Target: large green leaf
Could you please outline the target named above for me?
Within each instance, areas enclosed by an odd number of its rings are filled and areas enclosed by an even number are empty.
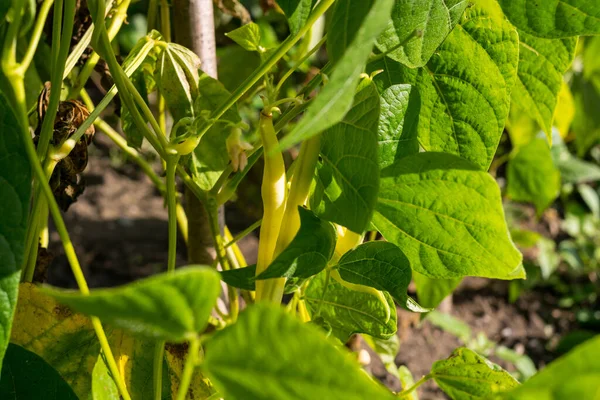
[[[325,271],[311,280],[304,297],[310,313],[313,320],[321,321],[323,326],[327,329],[331,328],[332,334],[344,342],[354,333],[366,333],[376,338],[387,339],[396,333],[397,327],[397,317],[395,312],[391,313],[390,319],[386,320],[386,308],[377,297],[370,294],[350,290],[332,279],[326,279],[326,273]],[[391,310],[395,309],[393,300],[389,294],[384,293],[388,306]]]
[[[328,35],[328,51],[332,49],[329,55],[335,65],[329,81],[308,108],[304,117],[296,127],[280,142],[281,148],[288,148],[297,143],[314,136],[337,123],[341,120],[351,107],[357,86],[359,82],[359,77],[371,52],[375,39],[384,28],[394,0],[366,0],[358,2],[350,0],[338,0],[335,5]]]
[[[600,335],[598,335],[578,346],[569,353],[553,362],[544,369],[527,381],[521,386],[508,393],[504,394],[501,398],[513,400],[553,399],[557,400],[568,399],[598,399],[598,383],[600,379]]]
[[[335,247],[336,239],[336,234],[332,224],[322,220],[310,211],[302,207],[298,207],[300,218],[300,229],[292,241],[285,249],[256,279],[268,279],[281,277],[292,278],[305,279],[317,274],[323,270],[332,256]]]
[[[361,245],[343,255],[336,267],[344,281],[371,287],[381,291],[387,291],[403,308],[417,312],[425,312],[430,310],[421,308],[406,292],[411,281],[412,272],[409,260],[397,246],[391,243],[382,241],[372,241]]]
[[[0,397],[4,400],[28,400],[33,399],[56,400],[76,400],[78,399],[74,392],[58,373],[39,356],[15,344],[10,344],[5,355],[0,382]]]
[[[554,164],[549,146],[545,139],[537,138],[528,144],[520,148],[513,158],[510,159],[507,169],[507,195],[514,200],[519,201],[532,202],[535,206],[539,215],[555,200],[559,193],[561,185],[560,172]]]
[[[362,233],[369,224],[376,201],[379,177],[377,142],[377,129],[379,118],[379,96],[376,88],[370,79],[366,78],[360,83],[352,107],[343,120],[323,132],[321,143],[321,161],[317,168],[317,184],[310,200],[311,208],[319,217],[346,227],[355,232]]]
[[[466,348],[457,348],[448,359],[438,361],[434,363],[430,374],[443,391],[447,394],[454,400],[463,400],[486,399],[495,393],[516,387],[520,384],[507,372],[497,365],[480,356],[473,351]]]
[[[436,308],[447,296],[453,292],[455,288],[459,285],[462,279],[458,278],[444,279],[437,279],[426,276],[415,271],[412,276],[416,286],[417,297],[419,302],[423,307],[432,308]]]
[[[416,89],[410,85],[397,84],[386,88],[381,95],[380,118],[378,127],[379,161],[380,168],[382,169],[392,164],[397,160],[403,157],[414,154],[419,153],[419,145],[417,135],[417,131],[420,108],[420,101],[418,93]]]
[[[220,291],[220,280],[218,272],[208,267],[186,267],[171,273],[164,273],[127,285],[115,288],[94,290],[88,296],[74,292],[48,288],[44,291],[60,302],[83,314],[97,316],[103,321],[145,337],[176,342],[181,342],[195,336],[205,328]]]
[[[9,342],[14,311],[17,301],[19,280],[24,253],[24,246],[31,188],[31,170],[21,137],[19,124],[4,96],[0,92],[0,230],[0,293],[0,365]]]
[[[391,59],[402,63],[412,68],[424,66],[438,47],[452,30],[469,4],[468,0],[428,0],[424,1],[404,0],[397,0],[392,11],[392,17],[386,29],[379,37],[376,44],[380,51],[386,52]]]
[[[420,153],[403,159],[383,170],[377,208],[372,222],[387,240],[399,246],[409,259],[412,269],[429,277],[446,279],[467,276],[478,276],[501,279],[523,278],[525,274],[521,263],[522,257],[510,239],[504,216],[499,189],[495,181],[489,174],[478,170],[476,166],[456,156],[443,153]]]
[[[440,151],[458,155],[487,170],[495,153],[509,111],[510,93],[516,76],[518,59],[518,36],[516,31],[505,19],[495,0],[476,0],[474,5],[466,10],[461,20],[424,67],[412,70],[386,57],[368,65],[370,71],[385,70],[374,78],[381,91],[394,84],[412,84],[419,93],[421,103],[418,126],[418,137],[420,145],[427,151]]]
[[[316,327],[301,322],[276,305],[261,304],[252,306],[241,314],[237,322],[217,333],[206,345],[206,355],[202,365],[206,372],[227,399],[284,400],[310,400],[319,399],[338,400],[391,399],[395,398],[392,394],[361,371],[357,363],[342,349],[335,348]]]
[[[600,3],[594,0],[498,0],[508,19],[521,31],[543,38],[560,38],[574,36],[600,34]]]
[[[519,31],[520,49],[518,71],[518,78],[512,93],[512,101],[517,104],[528,114],[538,122],[550,140],[552,136],[552,127],[553,117],[562,83],[564,73],[572,62],[578,38],[552,39],[541,39]]]
[[[304,25],[308,19],[312,8],[316,0],[277,0],[277,3],[281,8],[287,18],[290,29],[290,33],[293,35],[297,33]]]

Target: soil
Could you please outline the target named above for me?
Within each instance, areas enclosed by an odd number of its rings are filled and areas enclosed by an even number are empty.
[[[148,178],[137,170],[133,164],[115,156],[115,149],[102,134],[97,134],[94,140],[96,146],[90,153],[88,168],[83,174],[86,184],[85,192],[65,214],[65,219],[90,287],[103,287],[119,285],[163,271],[166,267],[167,251],[167,213],[162,199]],[[454,294],[451,313],[469,325],[475,335],[482,332],[491,340],[531,357],[539,369],[556,357],[553,351],[559,336],[576,328],[574,313],[557,308],[557,299],[551,293],[540,290],[527,291],[512,305],[507,300],[508,286],[506,282],[467,278]],[[448,357],[453,350],[461,344],[456,337],[436,327],[426,320],[421,323],[416,315],[399,310],[399,335],[402,343],[395,364],[408,366],[416,379],[427,373],[434,361]],[[50,251],[55,255],[48,272],[48,283],[64,287],[76,287],[62,250],[58,236],[54,231],[50,237]],[[255,221],[233,203],[225,212],[234,234]],[[370,368],[373,374],[394,390],[400,390],[400,384],[393,376],[387,373],[376,356],[372,355]],[[256,261],[257,238],[252,234],[239,243],[250,264]],[[431,381],[419,388],[420,399],[437,399],[446,398]],[[177,265],[185,265],[185,245],[180,243]],[[493,360],[513,371],[512,366],[492,357]],[[260,197],[253,199],[259,205]],[[255,189],[253,198],[259,194]]]

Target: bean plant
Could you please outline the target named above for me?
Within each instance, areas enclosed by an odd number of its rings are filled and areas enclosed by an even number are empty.
[[[519,134],[515,108],[537,125],[544,136],[519,148],[519,156],[542,158],[549,150],[553,128],[564,116],[555,112],[565,73],[570,67],[582,36],[600,34],[600,5],[597,1],[477,0],[279,0],[271,6],[288,20],[289,36],[276,46],[265,45],[259,25],[250,22],[226,35],[261,63],[233,91],[206,73],[196,53],[172,41],[168,2],[149,1],[148,21],[158,21],[122,60],[112,42],[126,18],[130,0],[86,0],[93,24],[72,44],[79,0],[5,0],[0,4],[1,74],[0,81],[0,256],[0,358],[3,362],[0,389],[2,399],[417,399],[417,387],[432,379],[451,399],[595,398],[600,380],[600,338],[591,339],[522,384],[508,372],[464,346],[433,364],[428,375],[415,377],[405,368],[396,371],[403,390],[393,393],[362,371],[355,355],[343,344],[358,333],[384,356],[397,354],[398,307],[424,315],[432,310],[467,276],[506,280],[525,279],[521,253],[513,243],[505,218],[500,187],[488,172],[505,128],[516,138],[528,142],[534,139]],[[81,180],[93,135],[105,134],[147,174],[165,200],[168,217],[168,258],[163,272],[121,287],[90,290],[62,215],[84,190]],[[206,211],[217,256],[213,264],[176,267],[178,229],[185,240],[189,228],[178,183],[183,184]],[[219,220],[219,208],[232,199],[251,168],[262,168],[263,218],[235,237]],[[71,291],[38,284],[48,243],[50,216],[79,289]],[[536,187],[518,186],[520,171],[514,163],[508,196],[547,207],[545,182]],[[84,88],[100,60],[114,84],[96,104]],[[236,242],[260,226],[257,264],[248,266]],[[300,86],[290,82],[316,52],[326,52],[328,63]],[[46,86],[34,80],[45,24],[51,29],[51,45],[42,60],[50,78]],[[122,136],[100,116],[119,94]],[[142,144],[159,156],[163,171],[157,174],[141,151]],[[326,20],[326,35],[313,41],[316,22]],[[591,122],[582,134],[590,144],[599,138]],[[284,162],[284,151],[298,149],[293,164]],[[416,299],[407,292],[412,281],[416,286]],[[149,97],[159,106],[151,109]]]

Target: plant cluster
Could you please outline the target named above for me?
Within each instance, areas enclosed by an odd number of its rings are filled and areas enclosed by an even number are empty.
[[[151,0],[147,20],[161,22],[140,39],[121,63],[112,42],[126,17],[130,0],[86,0],[93,25],[74,22],[83,9],[77,0],[11,1],[0,4],[1,67],[0,212],[0,358],[3,362],[0,390],[1,398],[188,399],[417,399],[416,388],[431,379],[452,399],[594,398],[600,378],[600,337],[594,337],[523,383],[467,346],[458,348],[447,358],[434,363],[429,374],[415,380],[406,368],[396,371],[403,389],[395,394],[366,375],[344,344],[353,334],[361,334],[384,356],[393,357],[399,307],[415,313],[429,313],[467,276],[510,280],[526,278],[522,255],[513,242],[496,180],[488,172],[506,126],[514,149],[508,156],[506,195],[517,201],[532,201],[540,212],[556,198],[562,179],[583,192],[596,189],[560,169],[561,160],[570,154],[565,145],[551,147],[553,125],[567,139],[571,126],[581,156],[600,140],[600,124],[587,99],[600,93],[594,57],[572,73],[572,81],[586,88],[573,93],[574,117],[558,106],[569,89],[563,78],[578,51],[587,51],[598,42],[578,37],[600,34],[600,4],[592,1],[482,0],[280,0],[273,7],[287,18],[290,35],[280,43],[269,42],[259,24],[247,23],[227,35],[259,64],[235,85],[227,85],[203,72],[200,58],[189,49],[171,41],[169,4]],[[61,214],[84,188],[78,176],[87,166],[87,148],[96,129],[107,135],[146,172],[166,200],[169,253],[164,273],[120,287],[90,290]],[[178,228],[187,239],[188,223],[176,182],[180,180],[206,211],[217,256],[213,265],[192,265],[175,269]],[[219,223],[218,208],[232,199],[249,170],[262,159],[262,219],[234,238]],[[52,217],[79,290],[71,291],[31,284],[48,245],[48,216]],[[101,59],[114,84],[96,105],[87,94],[85,84]],[[42,89],[35,58],[52,8],[49,84]],[[325,45],[328,63],[300,88],[289,79]],[[236,241],[261,225],[257,265],[247,265]],[[99,116],[118,94],[123,137]],[[157,174],[141,154],[143,143],[161,158],[164,176]],[[327,35],[311,43],[315,24],[327,17]],[[299,146],[297,159],[287,168],[283,151]],[[245,21],[249,15],[238,7],[234,14]],[[149,106],[151,97],[157,98],[158,113]],[[414,280],[417,300],[407,291]],[[227,308],[217,306],[219,297],[226,298]],[[524,119],[535,126],[526,130]]]

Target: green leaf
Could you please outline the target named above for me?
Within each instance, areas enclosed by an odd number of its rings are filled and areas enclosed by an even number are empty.
[[[429,309],[424,309],[408,296],[407,290],[411,280],[412,272],[409,261],[402,251],[394,244],[382,241],[371,241],[361,245],[343,255],[336,267],[344,281],[371,287],[381,291],[387,291],[401,307],[416,312],[427,312]]]
[[[538,216],[555,200],[559,193],[561,185],[560,173],[554,164],[549,146],[545,139],[537,138],[528,144],[521,147],[508,164],[507,171],[507,194],[512,200],[530,202],[536,206]]]
[[[328,49],[336,49],[330,54],[330,59],[336,64],[329,81],[308,108],[304,117],[300,122],[280,143],[282,148],[288,148],[321,132],[342,120],[353,104],[353,100],[359,81],[359,77],[371,52],[375,39],[384,28],[394,0],[366,0],[358,2],[350,0],[338,0],[333,11],[331,24],[328,35]],[[339,49],[344,54],[338,59],[334,57]],[[352,41],[347,41],[348,33],[352,33]]]
[[[399,0],[395,2],[390,21],[386,29],[378,39],[376,44],[379,50],[386,53],[392,59],[412,68],[424,66],[442,42],[452,30],[469,4],[468,0],[431,0],[414,2],[409,0]]]
[[[87,296],[75,292],[48,288],[44,291],[62,303],[83,314],[96,316],[105,322],[151,339],[161,339],[174,342],[182,342],[196,335],[206,327],[208,318],[220,292],[220,276],[213,268],[196,266],[179,269],[172,273],[165,273],[116,288],[94,290]]]
[[[280,6],[287,18],[290,29],[290,34],[295,35],[304,25],[307,21],[313,6],[316,2],[316,0],[277,0],[277,4]]]
[[[426,319],[434,325],[455,336],[464,344],[470,343],[472,336],[472,332],[470,326],[466,323],[450,314],[443,313],[436,310],[434,310],[426,316]]]
[[[376,203],[379,179],[377,143],[377,129],[379,118],[379,96],[376,88],[370,79],[365,79],[360,85],[354,99],[354,104],[343,120],[323,132],[321,142],[321,161],[317,167],[317,183],[310,201],[311,208],[319,217],[346,227],[354,232],[362,233],[368,226]]]
[[[260,51],[260,43],[261,39],[260,26],[252,22],[251,22],[236,29],[225,34],[225,35],[231,39],[243,48],[249,51]]]
[[[261,304],[252,306],[241,314],[237,322],[219,332],[206,343],[206,355],[202,366],[226,399],[287,400],[341,399],[350,400],[379,399],[395,399],[391,392],[372,380],[360,370],[359,366],[343,348],[336,348],[316,327],[302,323],[277,305]]]
[[[462,280],[461,278],[447,279],[439,279],[431,278],[417,272],[413,272],[413,280],[415,281],[417,297],[419,302],[422,306],[433,309],[437,307],[447,296],[453,292]]]
[[[102,355],[100,355],[94,367],[92,375],[92,400],[112,400],[119,399],[120,397],[117,386],[111,376]]]
[[[418,137],[421,147],[428,151],[440,151],[458,155],[487,170],[495,153],[509,110],[510,92],[516,78],[518,58],[518,36],[516,30],[505,20],[495,0],[476,0],[474,5],[466,10],[461,20],[424,67],[417,69],[410,69],[386,57],[368,65],[368,71],[385,70],[373,78],[381,91],[395,84],[412,84],[419,93],[421,102],[418,126]]]
[[[384,90],[381,96],[380,120],[378,127],[379,159],[380,168],[382,169],[392,164],[399,159],[419,152],[419,144],[417,136],[417,130],[420,108],[420,99],[417,90],[410,85],[393,85]]]
[[[268,279],[281,277],[305,279],[310,277],[319,273],[326,267],[327,263],[332,257],[336,241],[336,233],[331,223],[322,220],[309,210],[299,206],[298,208],[300,219],[300,229],[292,241],[285,249],[256,279]]]
[[[586,79],[579,73],[573,74],[572,85],[572,90],[575,103],[575,114],[572,125],[572,130],[575,135],[575,143],[578,155],[581,157],[587,153],[590,148],[600,142],[600,113],[597,111],[600,107],[600,85],[595,85],[594,82]]]
[[[438,361],[434,363],[430,374],[443,391],[447,394],[454,400],[463,400],[483,399],[488,398],[495,393],[516,387],[520,384],[507,372],[497,365],[480,356],[473,351],[466,348],[457,348],[448,359]]]
[[[14,324],[11,334],[11,342],[37,354],[56,370],[80,398],[86,398],[92,392],[92,372],[100,351],[99,343],[90,320],[81,314],[73,313],[66,307],[44,293],[38,286],[28,283],[22,283],[19,287],[19,295],[14,320]]]
[[[17,302],[18,288],[23,260],[31,187],[31,169],[21,136],[19,124],[8,102],[0,92],[0,148],[0,212],[0,275],[0,338],[0,365],[9,341],[14,311]]]
[[[551,150],[554,163],[560,172],[561,179],[563,183],[580,183],[596,181],[600,181],[600,166],[590,162],[584,161],[572,155],[565,144],[561,142],[559,143],[553,143],[553,146]]]
[[[500,279],[524,278],[525,274],[521,262],[523,258],[510,239],[504,216],[499,187],[489,174],[478,170],[476,166],[456,156],[443,153],[420,153],[402,159],[382,171],[381,183],[377,208],[372,222],[387,240],[399,246],[410,261],[413,270],[433,278],[449,279],[467,276],[477,276]]]
[[[576,347],[572,351],[551,363],[536,375],[529,379],[521,386],[505,394],[500,398],[513,400],[556,399],[596,399],[598,392],[598,383],[600,379],[600,334]]]
[[[203,137],[190,158],[190,170],[195,181],[202,189],[207,190],[211,189],[230,162],[226,145],[226,141],[230,131],[229,127],[224,127],[223,122],[227,124],[238,124],[241,120],[236,105],[225,112],[217,124],[213,125]],[[225,88],[222,83],[202,72],[199,79],[199,95],[195,100],[194,108],[197,116],[206,111],[212,112],[230,97],[230,93]]]
[[[507,18],[521,31],[543,38],[560,38],[574,36],[600,34],[600,5],[597,1],[575,0],[498,0]]]
[[[255,291],[256,263],[247,267],[237,269],[233,269],[225,271],[221,271],[221,278],[223,282],[230,286],[246,290]]]
[[[562,83],[562,76],[573,60],[577,43],[577,38],[556,39],[541,39],[519,31],[520,49],[519,55],[518,78],[512,93],[512,101],[516,103],[540,125],[546,134],[550,143],[552,138],[552,127],[553,117]]]
[[[397,332],[397,317],[395,312],[391,312],[391,318],[386,321],[386,309],[377,297],[370,294],[354,291],[346,288],[332,279],[326,279],[326,273],[324,272],[311,280],[304,297],[313,321],[317,316],[331,328],[333,335],[344,342],[354,333],[366,333],[376,338],[387,339]],[[391,310],[395,309],[393,300],[389,294],[384,292],[388,305]]]
[[[218,72],[219,80],[227,90],[232,91],[238,88],[248,76],[250,76],[261,63],[261,58],[258,53],[248,51],[238,46],[217,47],[217,56],[219,60],[218,67]],[[260,84],[259,82],[255,87]]]
[[[26,400],[33,399],[56,400],[77,400],[78,398],[69,386],[52,367],[45,362],[42,358],[31,352],[15,344],[10,344],[7,349],[2,367],[2,375],[0,381],[0,397],[4,400]]]

